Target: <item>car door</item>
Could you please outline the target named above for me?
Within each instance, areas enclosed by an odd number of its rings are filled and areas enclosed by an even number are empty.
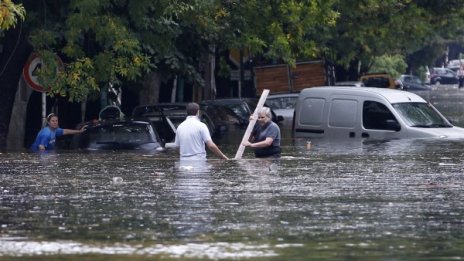
[[[457,82],[457,78],[454,72],[450,70],[445,70],[444,74],[442,78],[443,82],[441,83],[450,84],[456,84]]]
[[[363,130],[361,134],[361,138],[368,139],[380,140],[400,138],[402,134],[401,133],[401,127],[400,123],[395,115],[392,111],[390,107],[384,101],[373,99],[365,99],[362,103],[362,126]]]

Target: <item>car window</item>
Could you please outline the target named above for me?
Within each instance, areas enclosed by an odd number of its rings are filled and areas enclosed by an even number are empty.
[[[106,142],[124,143],[125,142],[129,143],[148,142],[152,141],[152,139],[148,127],[144,125],[123,125],[116,124],[94,128],[91,128],[86,132],[89,136],[89,140],[97,143]]]
[[[451,127],[430,105],[426,103],[399,103],[397,104],[393,104],[393,106],[398,113],[402,115],[402,117],[409,126],[416,127],[430,128],[431,127]]]
[[[294,109],[295,107],[296,102],[297,98],[296,96],[292,97],[284,97],[272,98],[268,98],[266,101],[266,105],[270,107],[270,108],[274,110],[281,109]]]
[[[422,84],[422,81],[417,77],[411,77],[411,82],[419,84]]]
[[[228,104],[226,106],[233,110],[237,115],[243,119],[247,119],[249,118],[251,113],[250,112],[247,107],[243,104]]]
[[[278,109],[282,109],[283,107],[281,98],[267,98],[266,103],[268,106],[274,110]]]
[[[388,78],[380,77],[373,77],[371,78],[370,78],[363,80],[364,85],[369,87],[373,87],[388,88],[390,85],[390,83]]]
[[[384,130],[395,130],[395,125],[400,125],[392,113],[384,104],[374,101],[365,101],[363,104],[363,125],[365,129]],[[395,122],[397,124],[391,124]]]

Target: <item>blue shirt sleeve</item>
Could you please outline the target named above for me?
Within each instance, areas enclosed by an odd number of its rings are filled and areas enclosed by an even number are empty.
[[[64,136],[64,129],[60,128],[57,128],[55,132],[55,136],[58,137],[62,136],[63,134]]]

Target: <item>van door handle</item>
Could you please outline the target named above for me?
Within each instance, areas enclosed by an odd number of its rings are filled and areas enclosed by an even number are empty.
[[[361,137],[366,138],[370,137],[369,136],[369,134],[364,132],[361,134]]]

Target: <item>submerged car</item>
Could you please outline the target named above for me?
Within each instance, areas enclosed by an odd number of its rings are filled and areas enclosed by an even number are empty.
[[[457,74],[457,73],[450,69],[446,68],[441,68],[437,67],[432,69],[430,79],[430,84],[434,85],[449,84],[458,84],[459,80]]]
[[[186,107],[188,103],[158,103],[156,104],[136,106],[132,113],[132,120],[140,120],[149,122],[156,130],[159,134],[163,142],[173,142],[175,138],[176,127],[185,120],[187,116]],[[216,126],[210,116],[202,109],[200,109],[199,116],[201,121],[206,124],[212,136],[215,136],[222,129],[218,126]]]
[[[277,116],[282,116],[284,125],[290,125],[293,120],[294,111],[296,102],[298,98],[299,93],[293,92],[295,93],[284,93],[272,94],[268,95],[266,100],[266,104],[274,111]]]
[[[393,77],[386,73],[370,73],[364,75],[360,77],[360,82],[361,82],[367,87],[387,88],[396,89],[402,89],[402,87],[401,82],[397,81]]]
[[[325,138],[385,140],[409,138],[439,138],[464,139],[464,128],[454,126],[432,105],[416,94],[407,91],[376,88],[328,87],[309,88],[302,90],[297,101],[293,128],[295,137],[313,137]]]
[[[359,81],[341,81],[339,82],[335,82],[334,86],[344,86],[359,87],[363,87],[365,86],[363,82]]]
[[[209,100],[205,100],[200,102],[200,106],[222,106],[228,108],[233,111],[238,119],[239,119],[239,124],[243,126],[247,125],[248,124],[249,118],[253,111],[249,104],[243,99],[237,98],[220,98],[222,99]]]
[[[425,85],[419,77],[412,75],[402,75],[397,79],[402,82],[403,88],[403,90],[410,90],[427,91],[431,90],[431,87],[427,85]]]
[[[86,131],[79,135],[75,135],[73,142],[75,148],[90,150],[133,150],[150,151],[163,150],[163,145],[154,129],[148,122],[136,121],[102,121],[89,126]]]

